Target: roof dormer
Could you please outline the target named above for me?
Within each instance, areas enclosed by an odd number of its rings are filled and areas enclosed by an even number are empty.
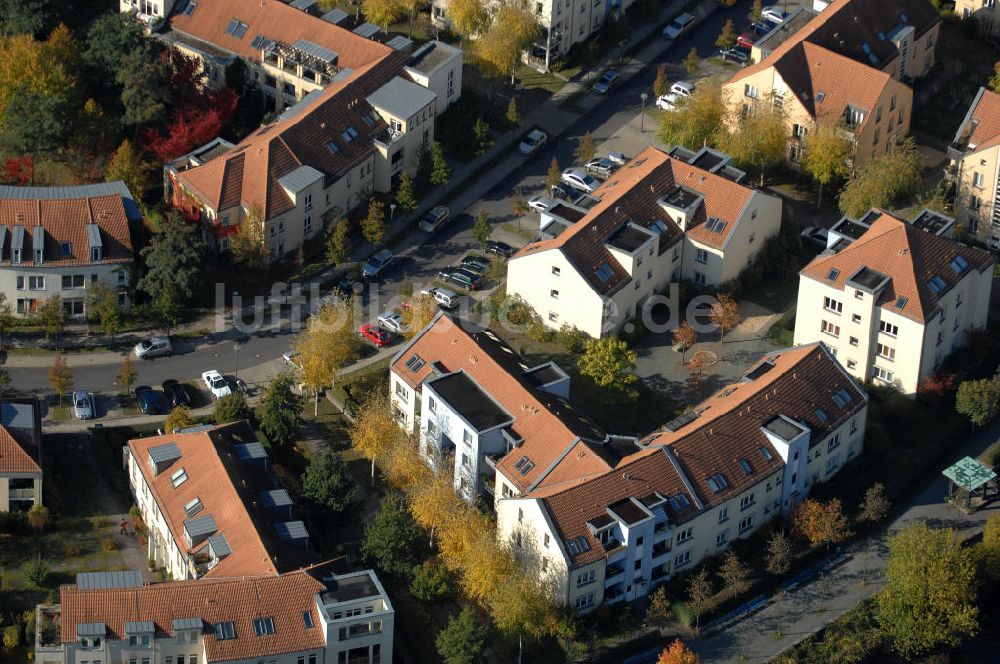
[[[33,228],[32,239],[33,259],[34,263],[39,265],[44,262],[45,233],[44,229],[41,225],[37,225]]]
[[[675,184],[669,189],[665,195],[656,200],[658,204],[683,231],[687,231],[690,224],[693,220],[696,211],[703,200],[703,195],[691,189]]]
[[[100,229],[97,224],[90,223],[86,225],[87,234],[90,251],[90,259],[92,263],[100,262],[104,259],[103,244]]]

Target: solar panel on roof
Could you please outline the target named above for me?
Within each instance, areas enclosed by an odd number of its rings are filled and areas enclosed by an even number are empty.
[[[670,432],[675,432],[698,417],[698,413],[692,410],[685,413],[672,420],[665,425],[665,429]]]
[[[277,533],[279,538],[284,541],[290,541],[308,538],[308,533],[302,521],[290,521],[274,524],[274,528]]]
[[[321,19],[329,23],[338,24],[347,18],[348,18],[349,14],[341,9],[336,9],[336,8],[322,15]]]
[[[78,589],[100,589],[140,587],[143,583],[141,573],[137,569],[111,572],[95,572],[77,573],[76,578],[76,585]]]
[[[338,53],[313,42],[303,39],[299,39],[291,45],[292,47],[318,59],[328,64],[334,63],[338,57]]]
[[[203,626],[202,619],[195,617],[188,618],[176,618],[172,620],[172,628],[174,631],[181,630],[201,630]]]

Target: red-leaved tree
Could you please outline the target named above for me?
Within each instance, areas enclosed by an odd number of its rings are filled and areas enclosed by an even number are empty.
[[[34,177],[35,169],[34,161],[32,155],[22,155],[22,156],[6,158],[3,163],[3,183],[23,186],[31,183]]]

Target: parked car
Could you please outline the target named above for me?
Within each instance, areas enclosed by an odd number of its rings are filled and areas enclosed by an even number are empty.
[[[379,316],[377,320],[378,325],[383,329],[390,332],[401,335],[405,332],[405,323],[401,315],[394,312],[386,312]]]
[[[470,254],[464,257],[460,262],[459,267],[473,272],[482,275],[486,273],[490,266],[489,260],[480,256]]]
[[[744,32],[737,37],[736,45],[745,47],[750,50],[755,43],[757,39],[753,32]]]
[[[800,234],[802,241],[812,245],[820,249],[826,249],[829,235],[828,230],[824,228],[810,227],[806,227]]]
[[[608,155],[608,159],[617,166],[623,166],[627,161],[627,159],[623,152],[611,151]]]
[[[607,179],[616,169],[615,164],[609,159],[601,157],[593,159],[585,165],[585,170],[589,173],[597,175]]]
[[[302,368],[298,351],[287,351],[282,354],[282,360],[285,365],[293,368],[299,370]]]
[[[532,210],[539,212],[544,212],[553,207],[558,203],[555,199],[540,195],[531,198],[527,201],[528,207]]]
[[[460,296],[450,290],[443,288],[428,288],[421,291],[422,294],[432,296],[441,308],[448,310],[454,310],[458,305]]]
[[[391,251],[387,249],[382,249],[368,259],[368,261],[363,265],[361,270],[362,276],[365,280],[371,280],[378,279],[390,265],[394,261],[395,257]]]
[[[669,39],[676,39],[682,34],[691,28],[696,20],[694,16],[688,13],[683,13],[672,20],[662,31],[663,36]]]
[[[535,129],[530,132],[521,142],[519,145],[520,152],[525,155],[529,155],[533,153],[547,141],[547,134],[539,129]]]
[[[191,406],[191,397],[187,386],[176,380],[170,379],[163,382],[161,386],[164,396],[175,407],[180,405]]]
[[[331,295],[338,298],[343,299],[351,297],[355,294],[354,284],[356,283],[346,276],[333,285],[331,292]]]
[[[600,186],[600,182],[580,168],[570,168],[562,172],[562,182],[575,189],[588,193],[592,193]]]
[[[468,290],[478,290],[482,288],[483,284],[483,280],[481,276],[463,268],[444,268],[438,272],[438,277],[444,281],[448,281]]]
[[[751,31],[758,35],[765,35],[775,28],[775,25],[762,19],[761,21],[751,23]]]
[[[450,217],[450,211],[447,207],[441,206],[437,206],[425,213],[421,218],[418,224],[418,228],[423,232],[434,233],[447,223]]]
[[[565,185],[559,184],[550,186],[549,192],[552,198],[560,200],[571,200],[571,189]]]
[[[516,249],[510,245],[506,243],[498,241],[489,241],[486,245],[486,252],[499,256],[505,260],[510,258],[516,253]]]
[[[155,336],[148,339],[141,341],[134,347],[133,351],[136,357],[140,359],[150,359],[160,356],[168,356],[172,354],[172,347],[169,338],[165,336]]]
[[[681,100],[690,96],[694,92],[696,88],[695,84],[687,81],[677,81],[672,85],[667,94],[659,96],[656,101],[656,106],[662,110],[672,111],[676,109]]]
[[[75,390],[72,395],[72,399],[74,416],[78,419],[85,420],[95,418],[96,412],[93,393],[82,390]]]
[[[147,385],[142,385],[134,388],[134,393],[137,406],[143,414],[164,414],[167,409],[160,393],[156,391]]]
[[[598,94],[604,95],[621,82],[621,74],[614,70],[606,70],[593,86],[593,91]]]
[[[720,54],[723,60],[733,62],[742,65],[748,64],[750,59],[750,49],[738,45],[731,48],[720,50]]]
[[[203,381],[215,400],[232,393],[231,389],[224,377],[216,370],[211,369],[201,374]]]
[[[370,324],[363,324],[358,331],[360,337],[365,341],[371,344],[377,348],[381,348],[389,346],[392,341],[392,337],[388,332]]]
[[[788,12],[783,11],[780,7],[774,6],[766,6],[761,11],[761,15],[764,21],[769,22],[775,25],[779,25],[789,18]]]

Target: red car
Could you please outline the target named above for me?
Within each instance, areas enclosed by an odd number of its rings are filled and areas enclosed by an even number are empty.
[[[359,335],[362,339],[378,348],[388,347],[391,343],[391,333],[369,324],[364,324],[359,329]]]
[[[753,34],[749,32],[741,34],[737,38],[737,45],[742,46],[750,50],[754,44],[756,40]]]

